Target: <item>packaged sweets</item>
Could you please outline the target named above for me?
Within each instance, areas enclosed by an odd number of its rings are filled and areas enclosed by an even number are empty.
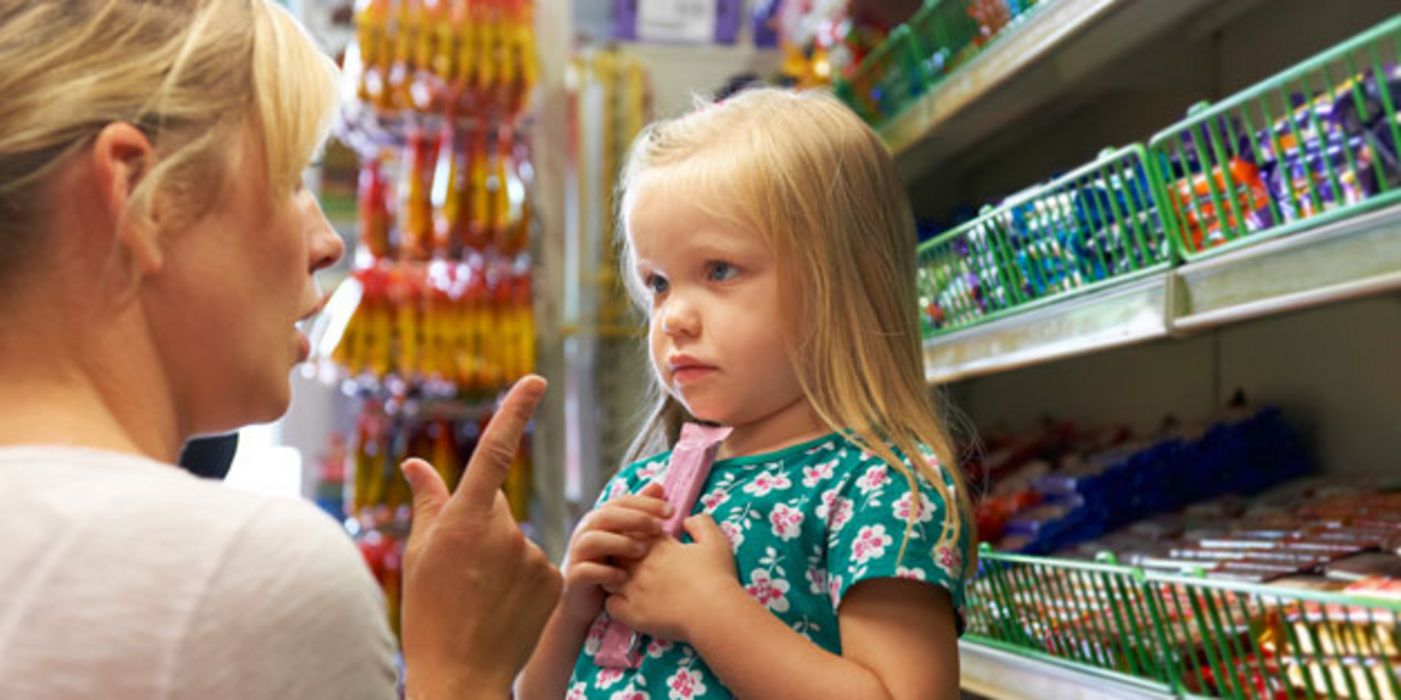
[[[1387,579],[1401,581],[1401,557],[1389,552],[1376,552],[1355,555],[1330,562],[1324,568],[1325,575],[1331,579],[1346,581],[1358,581],[1369,578]]]

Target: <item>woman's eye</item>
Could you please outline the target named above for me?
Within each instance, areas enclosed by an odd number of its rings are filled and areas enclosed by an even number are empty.
[[[727,262],[719,261],[708,263],[706,274],[707,279],[722,282],[733,278],[738,272],[737,268]]]
[[[644,279],[644,284],[655,296],[666,292],[669,287],[668,281],[662,276],[654,274],[647,274]]]

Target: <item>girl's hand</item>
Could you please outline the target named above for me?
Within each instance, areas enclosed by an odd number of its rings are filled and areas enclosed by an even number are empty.
[[[603,587],[622,586],[628,579],[626,564],[642,558],[654,541],[661,537],[663,519],[672,513],[672,506],[661,498],[663,491],[660,484],[652,483],[637,494],[615,498],[584,517],[571,539],[563,571],[564,579],[561,606],[568,619],[576,621],[591,621],[602,610],[605,593]]]
[[[709,515],[701,515],[685,519],[685,527],[694,543],[684,544],[670,537],[659,537],[646,556],[632,566],[626,584],[608,587],[615,593],[607,598],[606,609],[611,616],[638,631],[661,639],[686,641],[692,621],[711,615],[736,593],[746,596],[738,581],[730,542]]]

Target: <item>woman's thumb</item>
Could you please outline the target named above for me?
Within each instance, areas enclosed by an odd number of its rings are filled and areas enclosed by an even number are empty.
[[[413,523],[415,528],[431,524],[446,503],[450,495],[445,484],[435,468],[424,460],[416,458],[409,458],[400,465],[412,492]]]

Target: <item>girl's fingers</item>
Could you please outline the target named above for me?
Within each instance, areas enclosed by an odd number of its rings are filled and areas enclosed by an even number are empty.
[[[650,491],[646,490],[642,493],[621,496],[610,501],[600,508],[598,512],[619,508],[636,510],[647,513],[660,518],[670,517],[673,511],[673,506],[660,498],[660,487],[657,487],[657,495],[649,495]]]
[[[636,559],[645,555],[649,547],[648,543],[619,533],[600,530],[593,530],[582,534],[576,540],[569,556],[571,570],[576,566],[591,562],[603,562],[611,558],[624,559]]]
[[[589,585],[598,586],[606,590],[622,585],[627,582],[628,575],[625,570],[597,562],[583,562],[571,568],[567,576],[568,585]]]
[[[660,535],[663,530],[662,519],[648,512],[627,508],[610,508],[598,509],[585,523],[583,532],[598,531],[635,534],[645,537]]]

